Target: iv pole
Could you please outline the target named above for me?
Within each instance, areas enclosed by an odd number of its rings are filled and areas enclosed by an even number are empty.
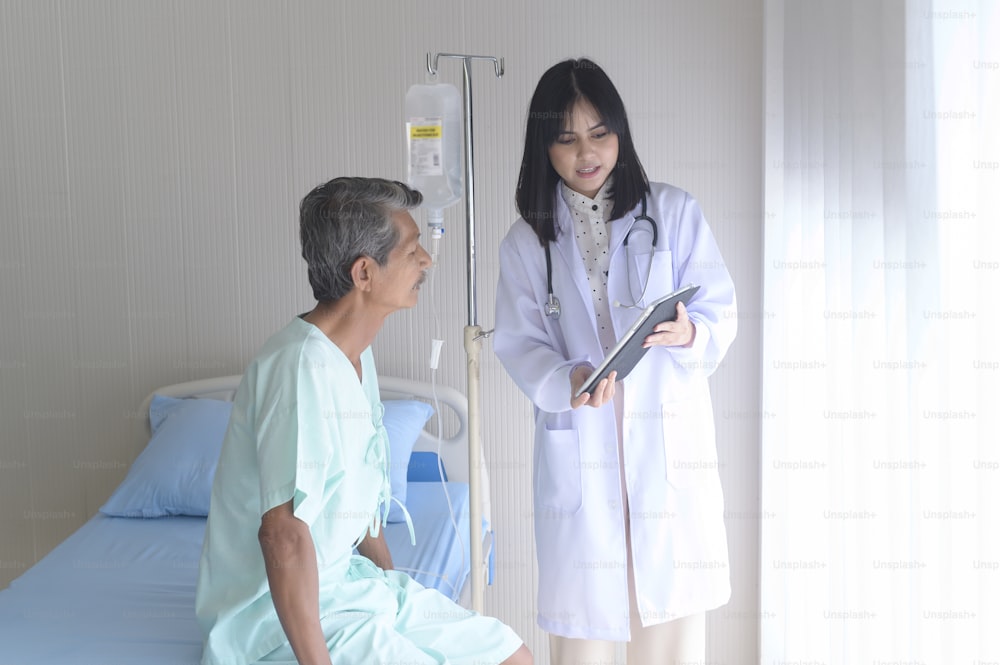
[[[433,76],[437,75],[438,57],[462,59],[463,63],[463,98],[465,129],[464,153],[465,169],[466,235],[467,240],[468,322],[464,330],[464,342],[467,358],[467,371],[469,454],[469,472],[470,500],[470,562],[472,589],[472,607],[476,612],[483,613],[485,580],[487,573],[482,558],[482,474],[480,408],[480,363],[481,340],[493,331],[483,332],[477,321],[476,298],[473,133],[473,117],[471,75],[472,60],[488,60],[494,63],[496,77],[501,78],[504,72],[504,61],[495,57],[447,53],[427,54],[427,70]]]

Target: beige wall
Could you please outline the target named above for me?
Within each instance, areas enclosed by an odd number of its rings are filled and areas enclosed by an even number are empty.
[[[648,175],[688,189],[701,201],[735,279],[741,303],[741,334],[713,381],[732,558],[733,601],[709,617],[710,663],[755,663],[757,653],[762,110],[762,3],[758,0],[595,2],[363,2],[146,2],[0,0],[0,587],[19,574],[97,511],[139,450],[133,435],[139,400],[158,385],[239,371],[269,334],[311,303],[296,238],[296,203],[313,185],[339,174],[405,177],[402,100],[409,84],[422,81],[425,51],[455,51],[506,56],[507,74],[499,81],[485,64],[474,69],[480,324],[491,329],[499,241],[515,216],[512,202],[527,104],[540,73],[560,58],[589,55],[607,69],[625,99]],[[492,476],[494,519],[499,537],[497,583],[487,591],[487,611],[514,625],[545,664],[545,642],[533,619],[535,565],[530,520],[530,407],[496,361],[487,341],[482,360],[483,430]],[[450,208],[436,290],[444,348],[438,381],[466,389],[462,330],[466,320],[463,208]],[[426,302],[389,320],[376,348],[380,371],[427,380],[426,351],[435,325]],[[460,85],[460,64],[442,60],[443,79]]]

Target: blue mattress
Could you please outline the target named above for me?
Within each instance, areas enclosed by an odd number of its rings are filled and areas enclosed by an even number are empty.
[[[469,491],[467,483],[411,482],[407,484],[406,504],[414,527],[416,546],[411,546],[409,532],[405,523],[387,524],[385,537],[396,569],[406,572],[425,587],[434,588],[457,602],[463,585],[470,572]],[[445,497],[446,486],[451,502],[451,512]],[[452,510],[458,530],[452,525]]]
[[[0,665],[194,665],[200,662],[202,639],[193,608],[197,570],[205,524],[203,517],[172,517],[147,520],[109,517],[98,514],[0,593]],[[448,482],[446,486],[454,508],[460,535],[456,536],[441,483],[409,483],[407,499],[417,538],[417,547],[411,547],[406,524],[390,524],[385,535],[396,567],[409,573],[420,582],[456,600],[469,571],[468,485]]]

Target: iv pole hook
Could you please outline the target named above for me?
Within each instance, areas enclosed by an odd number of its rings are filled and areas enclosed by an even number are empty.
[[[438,57],[455,58],[466,60],[484,60],[493,61],[496,78],[502,78],[505,71],[504,61],[504,57],[497,58],[493,56],[485,56],[447,53],[441,53],[431,54],[429,51],[426,55],[426,65],[428,73],[433,76],[437,76],[438,72]]]

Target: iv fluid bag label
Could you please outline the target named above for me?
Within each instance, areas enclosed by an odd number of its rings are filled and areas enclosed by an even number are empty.
[[[443,136],[442,118],[411,118],[408,123],[410,162],[410,177],[427,176],[440,176],[444,174],[442,158]]]

